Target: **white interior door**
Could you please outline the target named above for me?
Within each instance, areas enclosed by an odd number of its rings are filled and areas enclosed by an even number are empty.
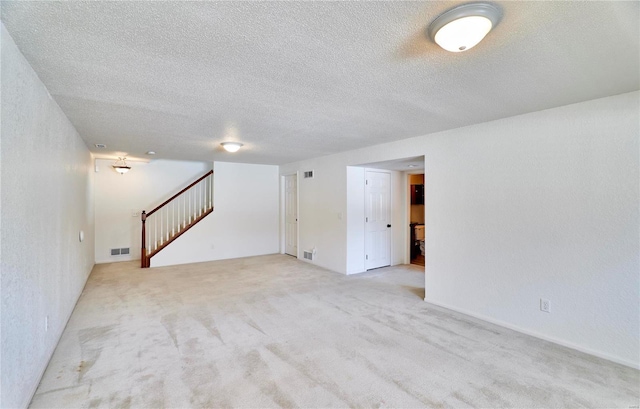
[[[293,175],[285,176],[285,253],[297,257],[297,179],[297,175]]]
[[[367,270],[380,267],[389,266],[391,262],[391,177],[390,173],[371,171],[366,171],[365,176],[365,249],[366,253],[365,258],[365,267]]]

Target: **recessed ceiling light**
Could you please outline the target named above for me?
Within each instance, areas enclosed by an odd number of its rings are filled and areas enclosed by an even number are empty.
[[[226,150],[229,152],[237,152],[243,145],[242,143],[236,142],[224,142],[220,145]]]
[[[428,29],[429,37],[435,41],[439,46],[448,51],[453,52],[460,52],[468,50],[472,48],[476,45],[496,26],[500,19],[500,10],[494,5],[487,3],[472,3],[456,7],[442,14],[431,23]]]
[[[147,151],[146,154],[149,155],[154,155],[157,153],[154,151]]]
[[[106,144],[96,143],[95,146],[97,148],[103,149],[107,147]]]

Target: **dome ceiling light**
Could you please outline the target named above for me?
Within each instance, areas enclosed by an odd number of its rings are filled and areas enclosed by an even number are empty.
[[[243,145],[242,143],[236,142],[224,142],[220,145],[227,151],[233,153],[233,152],[237,152]]]
[[[119,157],[118,159],[112,166],[116,171],[122,175],[123,174],[127,172],[131,169],[131,167],[127,165],[125,157]]]
[[[487,3],[470,3],[453,8],[437,17],[428,27],[428,33],[429,37],[445,50],[452,52],[460,52],[469,50],[479,43],[498,23],[501,17],[501,13],[497,6]]]

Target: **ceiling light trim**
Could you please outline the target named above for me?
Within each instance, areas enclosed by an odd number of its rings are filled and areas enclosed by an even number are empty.
[[[502,12],[496,5],[489,3],[469,3],[458,6],[443,13],[436,18],[429,26],[427,30],[429,38],[445,50],[453,52],[460,52],[469,50],[482,41],[487,34],[496,27],[500,21],[502,16]],[[457,49],[447,48],[442,44],[436,40],[436,36],[439,31],[452,22],[469,17],[485,17],[491,24],[490,29],[473,44],[464,48]]]

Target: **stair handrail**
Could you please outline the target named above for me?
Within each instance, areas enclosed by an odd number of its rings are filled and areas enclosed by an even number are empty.
[[[141,245],[141,268],[146,268],[150,267],[150,259],[167,245],[176,239],[185,232],[190,229],[193,225],[201,220],[213,211],[213,206],[211,202],[211,196],[209,198],[209,206],[199,213],[201,215],[194,214],[193,224],[191,221],[191,216],[189,216],[190,225],[186,225],[163,244],[158,249],[157,242],[155,244],[156,248],[148,253],[146,247],[146,224],[147,218],[187,192],[195,186],[207,178],[213,175],[213,170],[211,170],[206,173],[155,208],[147,213],[144,209],[141,214],[142,230]],[[213,194],[213,185],[211,185],[210,195]],[[169,233],[167,231],[167,237],[169,237]]]
[[[151,215],[161,208],[163,207],[188,190],[192,187],[197,184],[208,176],[213,174],[213,170],[211,170],[196,180],[176,194],[171,197],[161,204],[146,214],[147,217]]]

